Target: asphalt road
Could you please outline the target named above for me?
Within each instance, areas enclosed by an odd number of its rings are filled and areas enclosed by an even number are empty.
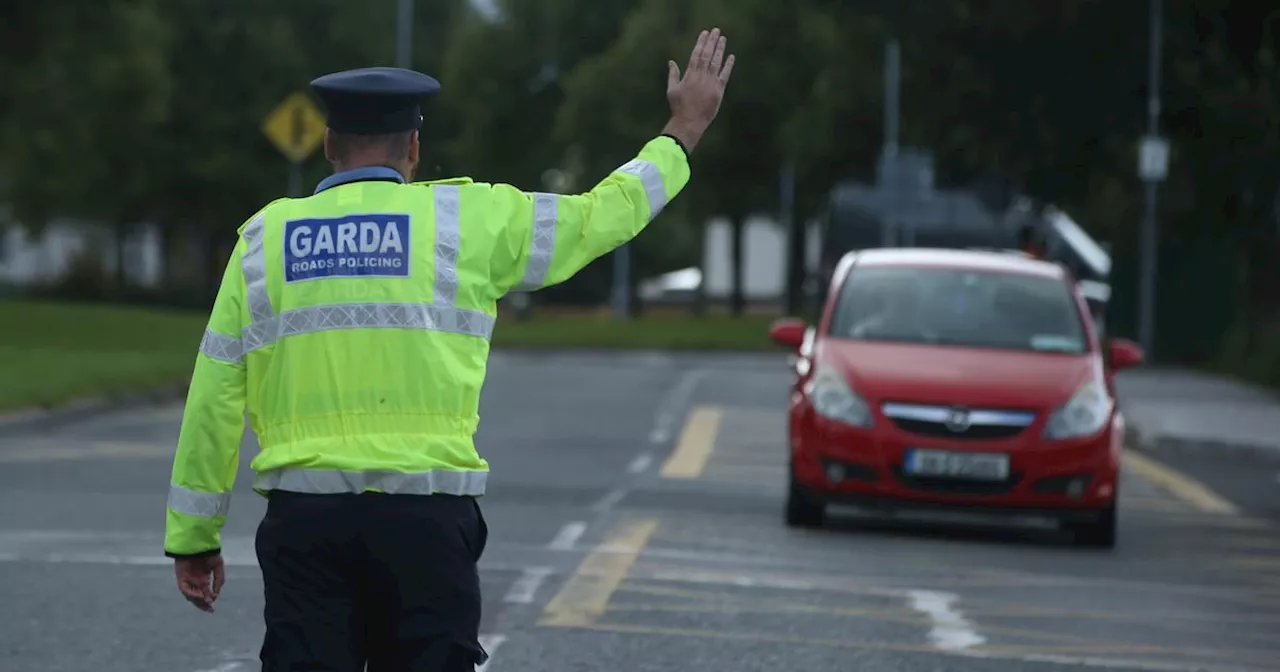
[[[1131,461],[1122,493],[1120,546],[1112,552],[1076,549],[1051,531],[989,529],[968,521],[875,521],[843,516],[824,531],[792,531],[782,525],[784,363],[781,357],[495,354],[485,394],[479,445],[494,469],[483,507],[492,530],[483,570],[485,643],[493,656],[486,672],[699,670],[734,672],[758,671],[1053,672],[1089,669],[1280,670],[1280,532],[1257,509],[1230,507],[1232,479],[1215,475],[1214,493],[1150,460]],[[164,502],[180,407],[164,407],[104,416],[47,434],[0,437],[0,668],[6,672],[235,672],[253,670],[261,634],[261,589],[251,537],[264,508],[243,471],[224,538],[230,578],[215,615],[199,613],[179,597],[160,546]]]

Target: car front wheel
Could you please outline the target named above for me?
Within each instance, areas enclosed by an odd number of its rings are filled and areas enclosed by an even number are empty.
[[[1097,521],[1078,525],[1074,531],[1074,540],[1077,545],[1098,548],[1115,548],[1117,537],[1117,511],[1115,501],[1110,506],[1100,511]]]
[[[814,501],[805,495],[793,478],[790,482],[785,513],[786,524],[791,527],[815,528],[822,526],[825,521],[825,505]]]

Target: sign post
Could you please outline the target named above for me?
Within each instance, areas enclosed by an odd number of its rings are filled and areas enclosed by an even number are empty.
[[[290,162],[288,196],[299,198],[302,194],[301,164],[320,146],[324,138],[327,125],[324,117],[318,108],[304,92],[297,91],[287,97],[264,118],[262,129],[265,135]]]
[[[1150,37],[1148,97],[1148,130],[1139,147],[1139,175],[1145,183],[1145,199],[1140,241],[1139,310],[1138,329],[1139,341],[1149,357],[1153,357],[1156,314],[1158,251],[1157,194],[1159,185],[1167,176],[1169,156],[1169,142],[1159,134],[1161,106],[1160,92],[1163,33],[1163,0],[1150,0]]]

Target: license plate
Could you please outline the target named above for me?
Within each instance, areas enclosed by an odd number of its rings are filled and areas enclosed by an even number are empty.
[[[907,453],[905,463],[905,471],[909,474],[917,476],[940,477],[998,481],[1007,479],[1009,474],[1009,457],[1004,454],[955,452],[936,450],[914,449]]]

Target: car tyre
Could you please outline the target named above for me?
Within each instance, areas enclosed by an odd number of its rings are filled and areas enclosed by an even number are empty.
[[[790,527],[811,528],[821,527],[824,523],[826,516],[826,508],[824,504],[814,501],[803,493],[793,478],[789,486],[785,515],[786,524]]]
[[[1110,549],[1115,547],[1117,539],[1117,508],[1115,502],[1099,512],[1099,517],[1096,521],[1079,525],[1074,532],[1074,540],[1077,545],[1089,547]]]

